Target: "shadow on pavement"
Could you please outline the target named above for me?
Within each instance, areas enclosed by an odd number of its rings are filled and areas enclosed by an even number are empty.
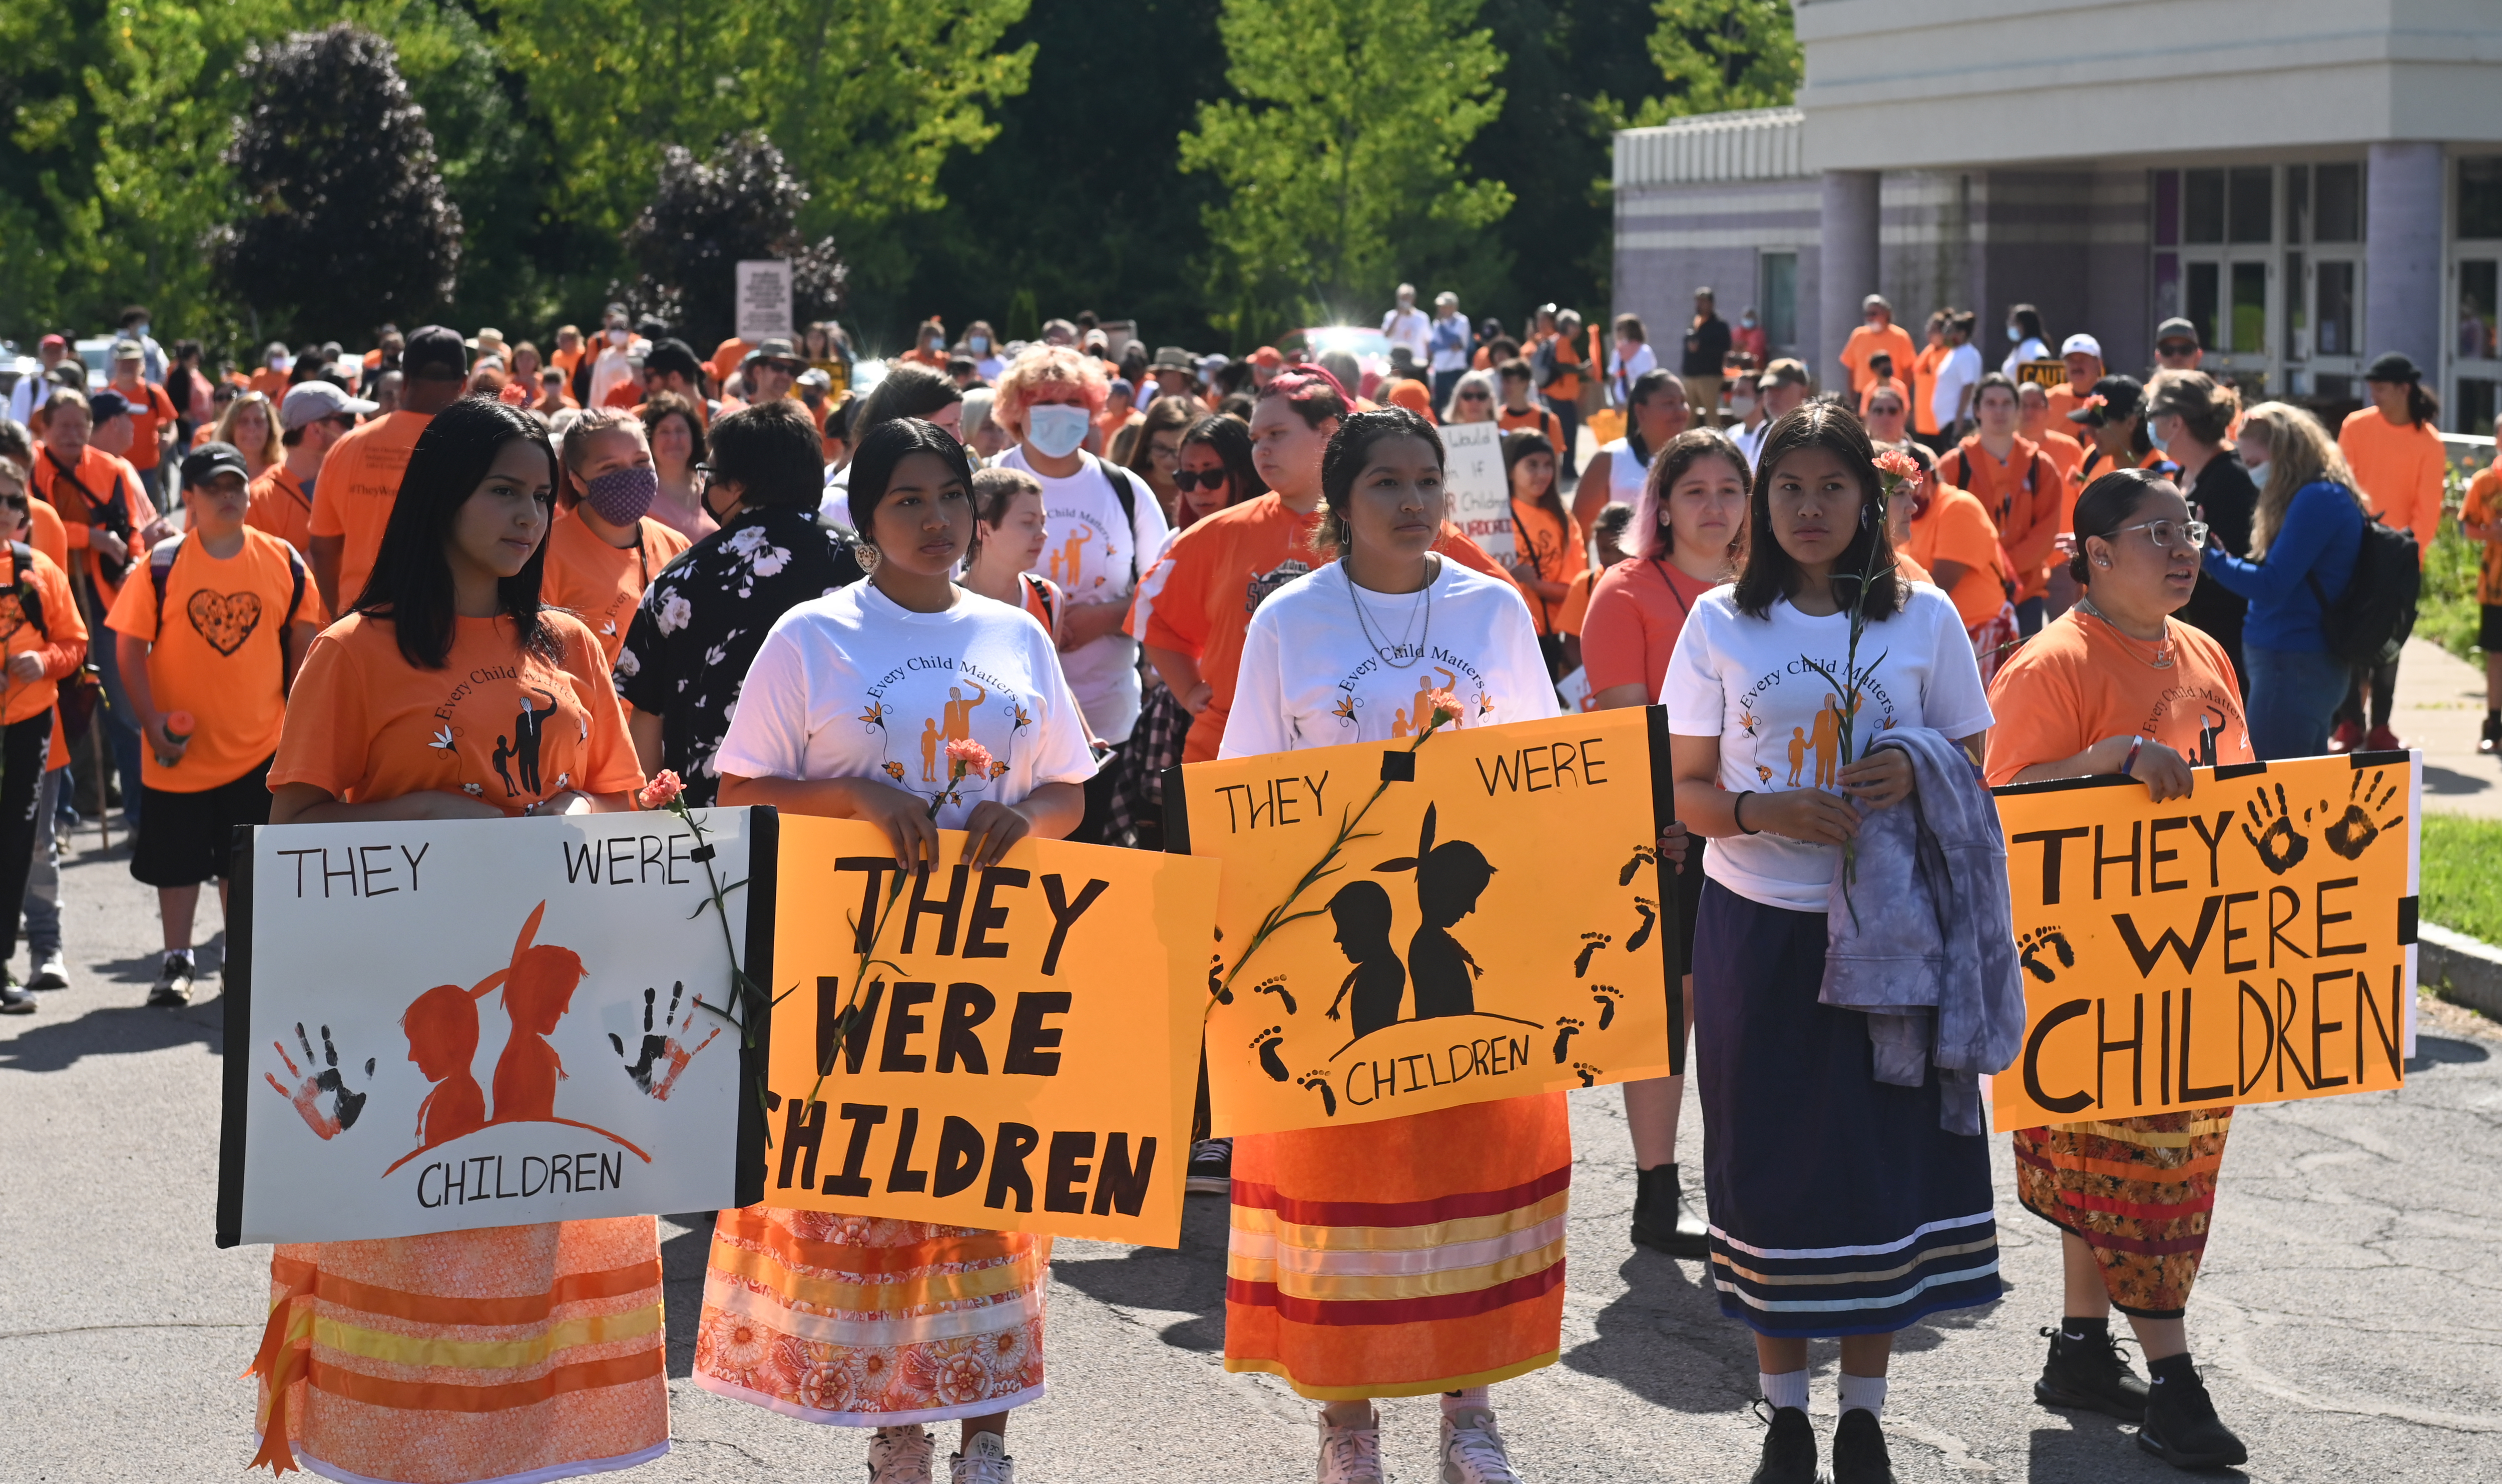
[[[2491,1054],[2486,1048],[2469,1041],[2419,1033],[2417,1040],[2417,1053],[2405,1062],[2406,1071],[2413,1073],[2443,1064],[2474,1064],[2488,1061]]]
[[[2485,792],[2493,786],[2490,780],[2461,773],[2442,766],[2426,763],[2423,768],[2423,789],[2426,793],[2437,795],[2464,795]]]
[[[1705,1262],[1675,1260],[1650,1251],[1637,1251],[1616,1269],[1627,1289],[1594,1317],[1595,1337],[1563,1355],[1563,1365],[1575,1371],[1608,1380],[1655,1405],[1689,1414],[1735,1412],[1757,1395],[1757,1359],[1750,1330],[1721,1315]]]
[[[212,1055],[222,1055],[224,1011],[221,996],[214,995],[180,1010],[146,1007],[143,994],[132,992],[126,1003],[94,1008],[73,1020],[34,1021],[9,1041],[0,1041],[0,1069],[37,1072],[59,1071],[85,1058],[151,1053],[188,1044],[203,1044]],[[45,1005],[58,1003],[57,994],[38,996]],[[147,979],[153,980],[152,962]]]
[[[2051,1414],[2065,1419],[2065,1425],[2038,1426],[2030,1434],[2029,1465],[2024,1478],[2031,1484],[2108,1484],[2116,1479],[2160,1480],[2198,1479],[2226,1484],[2248,1480],[2246,1470],[2235,1468],[2202,1469],[2190,1474],[2180,1471],[2137,1446],[2134,1426],[2096,1413],[2061,1411]]]
[[[1223,1198],[1196,1197],[1185,1201],[1180,1245],[1177,1249],[1135,1247],[1109,1258],[1074,1258],[1068,1242],[1057,1247],[1051,1268],[1055,1279],[1099,1301],[1127,1308],[1183,1312],[1192,1316],[1160,1331],[1160,1338],[1169,1346],[1204,1354],[1219,1354],[1223,1349],[1225,1266],[1230,1206]]]

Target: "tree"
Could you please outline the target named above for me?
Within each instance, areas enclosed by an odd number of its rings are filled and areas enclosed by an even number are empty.
[[[456,279],[461,222],[442,185],[423,111],[411,101],[389,43],[345,22],[252,50],[243,66],[252,99],[225,155],[237,196],[238,219],[219,233],[214,252],[220,275],[245,304],[307,336],[361,340],[379,320],[414,320],[451,296]]]
[[[1790,105],[1803,79],[1803,53],[1795,35],[1791,0],[1658,0],[1654,8],[1660,23],[1649,39],[1648,51],[1669,84],[1668,94],[1643,101],[1634,121],[1645,126],[1692,115]]]
[[[1383,299],[1399,276],[1431,259],[1448,257],[1509,209],[1513,195],[1502,182],[1474,180],[1461,165],[1460,154],[1503,106],[1494,79],[1505,62],[1485,30],[1469,30],[1481,0],[1227,0],[1220,23],[1234,98],[1200,105],[1198,130],[1180,138],[1181,168],[1213,173],[1230,196],[1203,214],[1212,251],[1209,298],[1220,305],[1301,297],[1307,311]]]
[[[735,324],[734,265],[741,259],[786,258],[793,263],[795,316],[802,320],[829,316],[838,304],[848,272],[830,236],[806,245],[797,230],[797,219],[810,194],[788,170],[782,152],[760,131],[725,137],[709,158],[699,159],[683,146],[668,146],[662,152],[654,197],[626,234],[626,248],[642,277],[627,298],[656,311],[699,349],[728,337]]]

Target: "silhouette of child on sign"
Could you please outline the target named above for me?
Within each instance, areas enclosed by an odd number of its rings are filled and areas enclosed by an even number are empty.
[[[400,1020],[409,1043],[408,1059],[434,1087],[420,1105],[418,1134],[423,1146],[431,1147],[456,1139],[485,1127],[489,1121],[485,1095],[469,1069],[481,1035],[476,1005],[465,987],[447,983],[427,991],[411,1003]]]
[[[1377,883],[1357,880],[1341,888],[1327,905],[1336,925],[1335,940],[1354,966],[1326,1013],[1329,1019],[1340,1018],[1339,1005],[1352,995],[1351,1023],[1354,1039],[1397,1023],[1406,985],[1406,973],[1389,940],[1394,909],[1388,893]]]
[[[1429,804],[1423,820],[1417,856],[1377,863],[1375,872],[1412,870],[1416,873],[1418,902],[1423,924],[1410,940],[1407,963],[1414,994],[1415,1020],[1474,1014],[1473,982],[1483,972],[1465,947],[1446,930],[1473,911],[1495,869],[1476,846],[1464,841],[1434,842],[1437,810]]]

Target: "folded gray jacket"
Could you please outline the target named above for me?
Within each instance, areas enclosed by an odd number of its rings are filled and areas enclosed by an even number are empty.
[[[1935,1067],[1943,1090],[1941,1127],[1957,1133],[1982,1133],[1978,1076],[2005,1070],[2017,1056],[2024,1027],[2024,996],[2014,949],[2005,839],[1993,799],[1961,748],[1934,728],[1907,727],[1886,732],[1874,746],[1902,748],[1912,763],[1915,787],[1910,798],[1888,809],[1863,810],[1853,864],[1836,870],[1828,903],[1828,946],[1820,1003],[1867,1012],[1877,1081],[1916,1088]]]

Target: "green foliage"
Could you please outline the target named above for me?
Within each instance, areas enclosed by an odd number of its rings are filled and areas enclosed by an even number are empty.
[[[2428,812],[2422,819],[2421,911],[2425,919],[2488,943],[2502,944],[2502,822]]]
[[[802,323],[831,313],[847,274],[830,237],[812,245],[802,243],[795,223],[809,194],[787,170],[782,152],[761,132],[729,138],[706,159],[674,145],[664,151],[654,197],[626,237],[640,273],[641,297],[674,306],[661,316],[692,346],[710,346],[729,337],[735,326],[735,264],[742,260],[780,257],[793,262],[794,315]]]
[[[2460,531],[2457,513],[2468,476],[2454,466],[2447,476],[2446,509],[2432,549],[2427,557],[2418,601],[2416,634],[2473,663],[2478,658],[2477,642],[2481,610],[2476,593],[2482,544],[2470,540]]]
[[[1227,0],[1220,24],[1235,98],[1201,104],[1198,129],[1179,140],[1182,169],[1211,173],[1230,193],[1202,215],[1211,247],[1210,298],[1218,303],[1303,301],[1307,313],[1345,312],[1386,301],[1394,284],[1419,260],[1456,254],[1511,207],[1512,191],[1500,181],[1472,179],[1460,160],[1463,150],[1501,111],[1505,96],[1494,82],[1505,61],[1485,30],[1469,30],[1481,0],[1377,0],[1351,6],[1329,0]]]
[[[1669,85],[1665,94],[1642,101],[1632,121],[1645,126],[1691,115],[1785,106],[1792,102],[1804,77],[1803,52],[1795,35],[1791,0],[1658,0],[1653,9],[1660,22],[1649,38],[1648,51]]]

